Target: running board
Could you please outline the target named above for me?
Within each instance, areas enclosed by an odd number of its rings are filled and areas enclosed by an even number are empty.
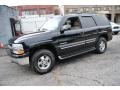
[[[62,60],[65,59],[73,57],[79,55],[92,51],[96,49],[97,48],[92,48],[92,49],[79,53],[69,56],[65,57],[58,56],[58,58]]]

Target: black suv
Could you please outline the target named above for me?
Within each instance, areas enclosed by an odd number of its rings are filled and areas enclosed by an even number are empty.
[[[21,36],[22,37],[14,38],[9,40],[8,50],[7,50],[9,55],[13,58],[11,58],[12,61],[21,65],[30,64],[32,70],[40,74],[43,74],[48,72],[51,71],[55,64],[55,62],[57,59],[61,59],[60,60],[68,58],[81,54],[91,51],[95,50],[96,52],[100,54],[105,52],[107,47],[107,41],[113,40],[112,39],[112,32],[110,24],[106,17],[101,15],[93,14],[78,14],[76,15],[56,16],[47,21],[42,27],[39,32]]]

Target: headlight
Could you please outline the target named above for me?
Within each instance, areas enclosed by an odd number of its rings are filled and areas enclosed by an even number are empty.
[[[18,54],[24,54],[24,52],[23,45],[21,44],[13,44],[12,43],[13,53]]]
[[[113,27],[113,29],[120,29],[118,28],[120,27],[117,26]]]

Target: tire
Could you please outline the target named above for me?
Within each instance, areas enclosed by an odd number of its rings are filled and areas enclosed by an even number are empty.
[[[114,32],[115,36],[116,35],[120,32]]]
[[[105,52],[107,48],[107,41],[104,37],[100,37],[97,42],[96,45],[96,52],[99,54],[101,54]]]
[[[31,69],[37,73],[42,74],[44,74],[50,72],[53,68],[55,64],[55,58],[54,54],[50,51],[45,49],[42,49],[40,50],[35,53],[34,54],[31,59]]]

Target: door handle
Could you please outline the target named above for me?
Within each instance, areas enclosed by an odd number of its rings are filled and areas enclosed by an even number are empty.
[[[68,42],[64,42],[60,43],[60,45],[68,44],[66,43]]]
[[[79,35],[83,36],[81,35],[83,35],[82,31]]]

